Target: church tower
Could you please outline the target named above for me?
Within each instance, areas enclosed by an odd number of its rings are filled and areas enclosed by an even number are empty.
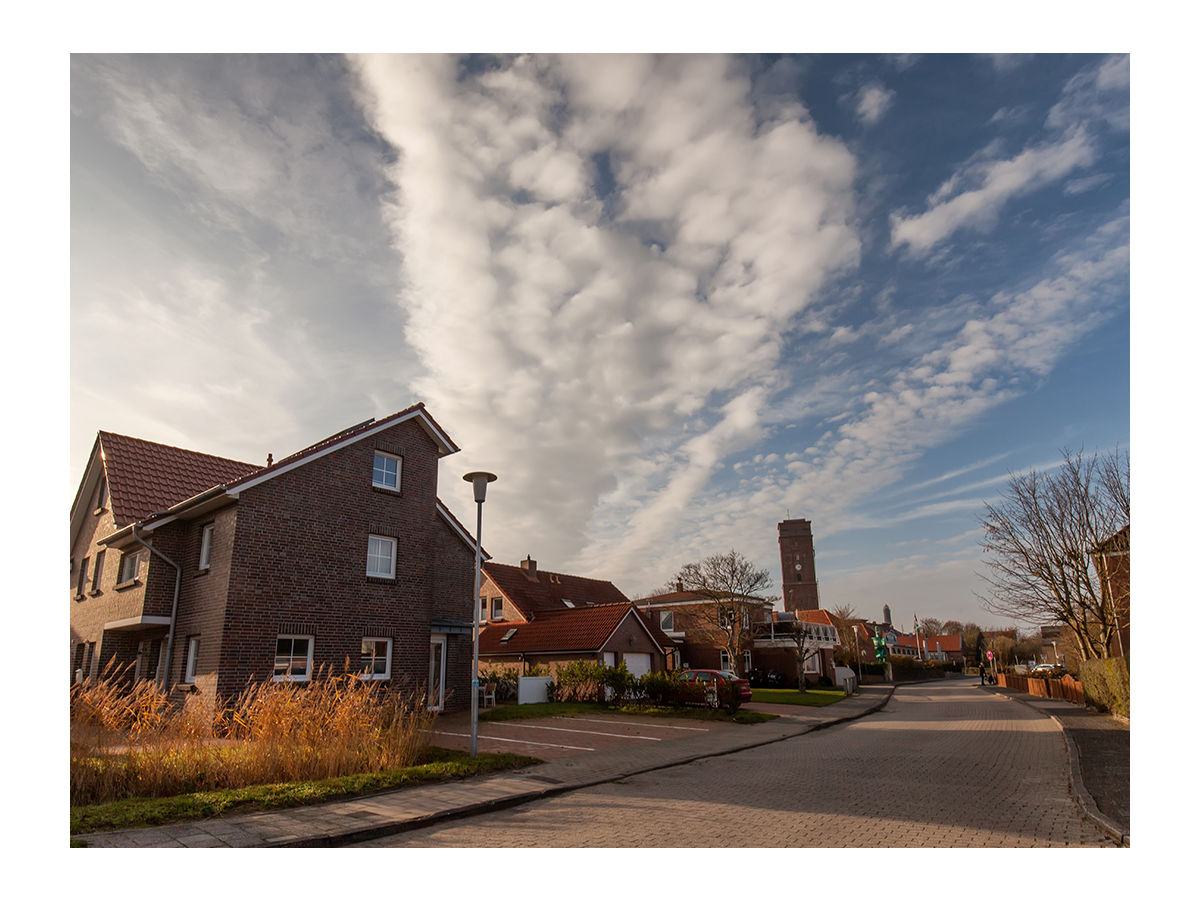
[[[811,521],[803,519],[789,519],[778,523],[784,607],[786,611],[815,610],[819,608],[818,588],[815,570],[815,557]]]
[[[883,609],[884,624],[891,629],[892,626],[892,619],[889,605],[885,603]]]

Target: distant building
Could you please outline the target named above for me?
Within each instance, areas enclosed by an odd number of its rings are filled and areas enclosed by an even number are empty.
[[[790,612],[819,609],[818,584],[815,571],[815,555],[811,522],[805,519],[789,519],[778,523],[784,609]]]

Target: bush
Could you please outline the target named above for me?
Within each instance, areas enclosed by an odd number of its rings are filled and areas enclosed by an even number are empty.
[[[1082,663],[1080,677],[1086,701],[1099,709],[1108,711],[1128,718],[1130,714],[1130,678],[1127,660],[1123,658],[1088,660]]]
[[[560,668],[557,672],[555,698],[556,702],[603,702],[606,672],[608,667],[597,661],[585,660],[575,660]]]
[[[629,672],[623,660],[618,667],[606,667],[602,677],[608,703],[621,704],[631,697],[638,689],[638,679]]]
[[[719,687],[719,696],[721,705],[731,714],[736,712],[740,707],[742,703],[742,699],[740,686],[733,682],[722,680]]]

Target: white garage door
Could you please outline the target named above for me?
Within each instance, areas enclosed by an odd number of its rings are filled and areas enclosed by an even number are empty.
[[[629,672],[637,678],[651,670],[651,654],[647,653],[625,653],[622,658]]]

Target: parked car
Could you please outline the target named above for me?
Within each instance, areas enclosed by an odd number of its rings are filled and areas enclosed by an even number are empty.
[[[745,679],[738,676],[733,672],[724,670],[696,669],[686,669],[680,675],[681,680],[688,682],[701,684],[712,689],[706,692],[708,705],[712,707],[718,706],[720,702],[720,689],[723,684],[732,684],[738,689],[742,702],[746,702],[751,699],[752,693],[749,682]]]
[[[1034,677],[1041,677],[1058,678],[1068,674],[1066,668],[1060,664],[1040,664],[1033,667],[1030,671],[1030,675]]]

